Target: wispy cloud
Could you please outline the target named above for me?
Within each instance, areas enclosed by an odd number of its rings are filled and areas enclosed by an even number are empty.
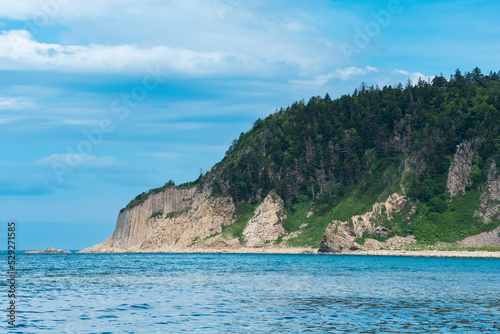
[[[345,68],[338,68],[334,71],[327,74],[321,74],[317,76],[314,80],[295,80],[291,82],[296,83],[300,83],[309,85],[320,86],[324,85],[330,81],[330,80],[337,79],[345,81],[350,79],[356,76],[360,77],[372,72],[378,72],[378,69],[370,66],[366,66],[365,68],[359,68],[353,66]]]
[[[76,72],[88,71],[105,72],[116,72],[124,70],[141,71],[148,65],[161,64],[164,71],[191,75],[204,75],[215,72],[230,63],[234,57],[217,52],[197,52],[180,48],[173,48],[166,46],[159,46],[148,48],[140,48],[130,45],[106,46],[93,44],[88,46],[49,44],[37,42],[28,31],[22,30],[2,31],[0,38],[0,69],[9,70],[50,70]]]
[[[413,84],[417,83],[419,79],[426,81],[433,78],[433,76],[428,76],[418,72],[410,72],[396,69],[392,70],[380,69],[370,66],[366,66],[363,68],[351,67],[343,68],[339,68],[334,71],[327,74],[320,74],[313,80],[295,80],[290,82],[295,84],[309,86],[319,88],[323,86],[327,86],[345,84],[348,82],[350,87],[357,87],[361,82],[365,82],[369,85],[374,85],[376,84],[380,86],[389,85],[394,85],[400,82],[406,83],[409,78]]]
[[[407,71],[403,70],[394,70],[395,72],[403,75],[409,78],[413,84],[416,84],[420,79],[424,81],[431,80],[435,77],[433,76],[428,76],[423,74],[419,72],[411,73]]]
[[[0,97],[0,109],[3,109],[10,108],[15,105],[16,101],[16,99],[12,98],[6,98]]]
[[[70,163],[68,164],[68,161],[75,162],[79,169],[88,170],[98,170],[127,171],[131,169],[131,165],[125,162],[120,161],[111,156],[103,156],[101,157],[93,155],[81,154],[73,154],[67,153],[65,154],[53,154],[47,157],[39,159],[34,162],[34,165],[41,166],[52,167],[56,163],[62,165],[73,165]]]
[[[15,97],[4,97],[0,96],[0,110],[10,109],[11,110],[23,109],[32,105],[31,101],[25,98]]]
[[[47,2],[58,4],[50,12],[44,7],[45,1],[31,0],[21,2],[6,0],[0,17],[18,20],[30,20],[38,14],[49,15],[51,26],[60,31],[55,37],[49,38],[23,26],[16,28],[22,30],[5,30],[0,37],[0,69],[35,70],[50,70],[72,72],[96,72],[141,71],[147,65],[160,64],[165,72],[190,76],[204,76],[213,75],[269,77],[274,74],[307,76],[318,73],[324,67],[339,66],[344,60],[338,47],[339,37],[331,37],[320,26],[331,19],[339,25],[345,25],[344,15],[330,8],[319,12],[314,9],[322,7],[318,4],[305,6],[307,11],[319,13],[326,20],[318,20],[313,16],[294,9],[300,3],[285,9],[276,2],[270,3],[258,0],[254,3],[240,2],[221,20],[213,1],[194,0],[163,2],[152,0],[136,1],[96,0],[80,1],[56,0]]]

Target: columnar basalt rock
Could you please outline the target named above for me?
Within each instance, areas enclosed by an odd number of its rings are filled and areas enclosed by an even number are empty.
[[[447,184],[447,191],[452,197],[458,194],[465,194],[466,187],[471,184],[471,180],[469,178],[471,171],[472,164],[472,160],[474,156],[474,153],[469,142],[464,142],[457,146],[457,152],[455,153],[453,161],[450,166],[448,175]]]
[[[243,232],[244,245],[240,244],[237,239],[226,240],[222,238],[223,226],[228,226],[235,222],[235,208],[232,197],[210,196],[211,191],[194,187],[186,189],[169,188],[159,193],[151,194],[144,203],[119,214],[115,230],[111,237],[102,243],[81,251],[82,253],[103,252],[174,252],[212,249],[217,252],[225,249],[232,250],[247,247],[260,247],[286,234],[281,222],[286,218],[284,203],[282,199],[274,192],[269,193],[255,211],[253,216],[247,224]],[[163,214],[153,215],[162,210]]]

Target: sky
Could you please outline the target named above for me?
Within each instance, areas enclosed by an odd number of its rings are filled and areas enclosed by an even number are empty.
[[[357,1],[247,0],[185,0],[181,1],[137,0],[0,0],[0,219],[5,225],[0,232],[1,249],[6,248],[6,222],[15,221],[18,227],[17,243],[19,249],[41,249],[48,246],[76,250],[102,242],[113,232],[119,210],[139,193],[162,185],[172,178],[177,184],[193,180],[222,159],[232,140],[250,129],[254,121],[302,99],[329,93],[332,98],[351,93],[363,83],[380,86],[427,80],[442,73],[446,78],[459,67],[463,72],[478,67],[485,73],[500,70],[500,2],[493,0],[418,1],[414,0]]]

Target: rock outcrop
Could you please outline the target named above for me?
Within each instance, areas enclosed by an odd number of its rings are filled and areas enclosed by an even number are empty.
[[[496,220],[500,220],[500,175],[497,175],[497,170],[495,161],[493,161],[490,167],[484,192],[481,196],[478,210],[476,211],[474,215],[482,220],[485,224]],[[465,247],[481,247],[485,246],[490,247],[500,247],[500,226],[491,231],[480,233],[480,234],[468,237],[458,243]]]
[[[274,192],[269,193],[255,211],[253,217],[247,222],[242,234],[243,244],[239,243],[241,239],[223,233],[226,227],[234,223],[239,217],[235,217],[235,207],[231,197],[211,196],[210,190],[193,187],[186,189],[179,189],[171,187],[161,192],[152,194],[141,204],[119,214],[115,230],[111,237],[102,243],[81,251],[80,253],[137,252],[153,252],[212,251],[216,252],[240,250],[245,253],[247,249],[255,247],[277,248],[271,241],[275,241],[281,236],[287,235],[281,223],[286,217],[283,200]]]
[[[463,240],[459,242],[460,245],[466,247],[500,247],[500,226],[495,229],[491,231],[481,233],[477,235],[468,237]]]
[[[286,218],[283,200],[272,191],[257,208],[255,211],[254,215],[249,221],[243,231],[243,235],[245,242],[245,246],[252,247],[263,244],[269,241],[273,241],[286,234],[281,222]]]
[[[474,156],[474,153],[469,142],[464,142],[457,146],[457,152],[455,153],[453,161],[450,166],[448,175],[447,184],[447,192],[449,192],[452,197],[458,194],[465,194],[465,190],[467,186],[471,184],[471,180],[469,178],[471,171],[472,164],[472,160]]]
[[[208,236],[222,231],[222,226],[229,225],[234,221],[233,216],[235,208],[232,199],[228,197],[218,197],[210,196],[210,190],[195,187],[184,189],[178,189],[172,187],[156,194],[152,194],[141,204],[128,210],[120,212],[114,232],[111,237],[102,243],[79,252],[127,252],[152,251],[171,251],[184,249],[204,240]]]
[[[479,209],[475,212],[475,216],[480,217],[484,223],[488,223],[494,220],[500,219],[500,177],[497,173],[496,164],[494,160],[491,165],[489,170],[487,182],[485,190],[481,196],[480,201]]]
[[[59,249],[58,251],[57,249],[50,247],[45,248],[47,249],[41,250],[29,250],[24,252],[23,254],[69,254],[73,253],[71,251]]]
[[[392,215],[400,211],[408,199],[404,196],[394,193],[384,202],[374,204],[372,210],[362,215],[353,216],[349,221],[333,221],[327,227],[323,236],[318,252],[327,253],[339,253],[344,251],[365,250],[366,248],[356,242],[356,238],[361,238],[364,232],[386,236],[389,234],[389,230],[377,224],[382,215],[386,215],[388,220],[392,219]],[[372,249],[378,245],[370,240],[368,247]]]

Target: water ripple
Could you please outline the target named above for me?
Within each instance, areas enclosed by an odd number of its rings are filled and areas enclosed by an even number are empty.
[[[316,333],[320,332],[337,333],[457,333],[500,332],[498,320],[500,316],[500,259],[464,259],[288,255],[180,254],[76,255],[63,256],[21,256],[18,281],[18,333],[163,333],[167,332],[208,333],[274,333],[297,332]],[[0,332],[5,332],[6,325],[4,321],[0,326]]]

